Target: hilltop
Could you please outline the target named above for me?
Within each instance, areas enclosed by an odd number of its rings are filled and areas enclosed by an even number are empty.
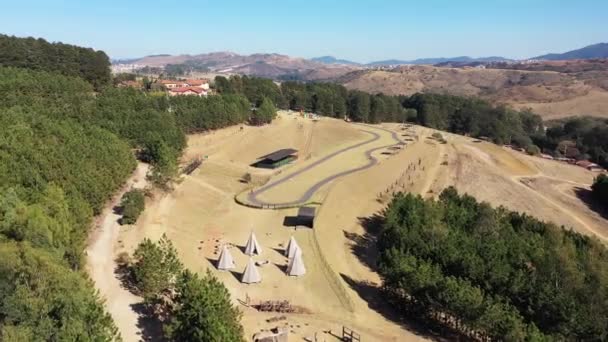
[[[231,52],[214,52],[205,54],[191,55],[155,55],[132,60],[131,64],[154,67],[164,67],[171,64],[185,64],[218,73],[243,74],[278,79],[318,80],[336,78],[359,68],[352,64],[338,62],[329,64],[327,57],[322,58],[323,62],[273,53],[259,53],[248,55],[242,55]]]
[[[539,56],[532,59],[545,60],[562,60],[583,59],[587,59],[608,58],[608,43],[599,43],[563,53],[553,53]]]
[[[546,119],[550,119],[573,115],[589,115],[607,117],[608,113],[608,68],[606,64],[598,62],[593,64],[570,63],[552,67],[562,68],[565,72],[546,71],[547,65],[536,65],[536,70],[533,69],[534,64],[528,65],[532,70],[500,69],[496,68],[447,68],[431,66],[404,66],[388,70],[366,70],[350,73],[337,80],[348,88],[374,93],[380,92],[391,95],[409,95],[419,92],[448,94],[464,96],[477,96],[497,103],[501,103],[518,108],[531,108]]]

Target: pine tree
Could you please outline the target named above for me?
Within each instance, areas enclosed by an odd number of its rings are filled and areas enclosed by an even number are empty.
[[[181,275],[177,283],[176,289],[175,306],[171,315],[172,319],[165,327],[166,337],[172,341],[208,342],[225,341],[244,341],[242,327],[240,323],[241,314],[238,309],[231,304],[229,292],[220,281],[208,272],[204,277],[200,278],[195,274],[186,270]]]

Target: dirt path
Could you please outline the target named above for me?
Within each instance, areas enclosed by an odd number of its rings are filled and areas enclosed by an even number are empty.
[[[580,217],[573,211],[554,200],[543,194],[527,184],[526,184],[525,180],[536,178],[547,178],[555,180],[561,182],[579,184],[575,182],[569,182],[569,181],[553,177],[546,177],[540,173],[541,174],[532,177],[520,176],[513,176],[512,179],[514,182],[537,194],[541,198],[548,204],[556,208],[562,212],[567,215],[575,221],[582,227],[593,235],[605,242],[608,241],[608,239],[602,232],[598,231],[591,226],[584,220]]]
[[[116,264],[115,259],[115,251],[117,247],[120,227],[118,221],[121,216],[114,213],[114,207],[118,205],[123,194],[132,188],[144,188],[147,184],[146,175],[149,165],[140,163],[123,188],[106,207],[96,222],[96,226],[91,234],[86,252],[87,260],[86,270],[105,301],[105,308],[111,315],[124,341],[139,341],[141,332],[138,326],[139,315],[132,308],[142,300],[121,286],[120,280],[115,275]]]
[[[420,191],[421,196],[424,196],[430,191],[433,184],[438,177],[438,173],[440,168],[441,158],[437,158],[437,159],[430,169],[428,170],[424,185]],[[443,144],[439,144],[439,156],[443,155],[445,151],[445,148]]]

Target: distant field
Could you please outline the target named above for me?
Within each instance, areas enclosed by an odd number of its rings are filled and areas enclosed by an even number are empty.
[[[391,95],[410,95],[417,92],[443,93],[464,96],[478,96],[497,103],[503,103],[518,108],[532,108],[545,118],[550,119],[576,115],[586,115],[608,117],[608,70],[594,70],[575,72],[536,71],[499,69],[454,68],[443,68],[428,66],[404,66],[388,71],[380,71],[376,70],[360,71],[342,77],[339,81],[349,88],[375,93],[380,92]]]

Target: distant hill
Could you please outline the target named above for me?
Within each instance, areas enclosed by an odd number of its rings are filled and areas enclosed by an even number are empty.
[[[560,53],[553,53],[539,56],[532,59],[545,60],[561,60],[584,59],[591,59],[608,58],[608,43],[601,43],[587,46],[580,49],[574,50],[559,54]]]
[[[334,64],[355,65],[359,65],[359,63],[343,59],[338,59],[332,56],[320,56],[322,57],[317,57],[309,59],[312,61],[321,63],[326,64]]]
[[[458,57],[450,57],[446,58],[442,57],[438,58],[423,58],[412,60],[407,61],[403,60],[398,60],[394,59],[381,61],[372,62],[367,64],[369,66],[403,65],[405,64],[420,65],[432,65],[444,63],[457,62],[461,63],[484,62],[494,62],[509,61],[509,59],[503,57],[495,56],[488,57],[474,58],[466,56],[460,56]]]
[[[388,60],[376,61],[365,64],[368,66],[380,66],[397,65],[410,64],[410,61],[400,60],[394,59],[390,59]]]
[[[578,60],[574,61],[548,61],[536,63],[502,63],[502,68],[492,64],[483,68],[461,68],[420,65],[400,66],[383,70],[364,69],[350,73],[336,80],[350,89],[360,90],[375,94],[381,92],[387,95],[411,95],[415,93],[437,93],[464,96],[477,96],[496,103],[506,104],[518,108],[532,108],[534,112],[548,119],[574,115],[588,115],[608,117],[608,60]]]
[[[170,55],[164,54],[144,57],[130,62],[144,66],[159,67],[164,67],[171,64],[195,66],[199,69],[204,69],[212,72],[251,75],[283,80],[324,80],[336,78],[355,70],[360,69],[356,64],[337,63],[325,63],[318,61],[272,53],[260,53],[248,55],[241,55],[231,52],[213,52],[204,54],[192,55]]]

